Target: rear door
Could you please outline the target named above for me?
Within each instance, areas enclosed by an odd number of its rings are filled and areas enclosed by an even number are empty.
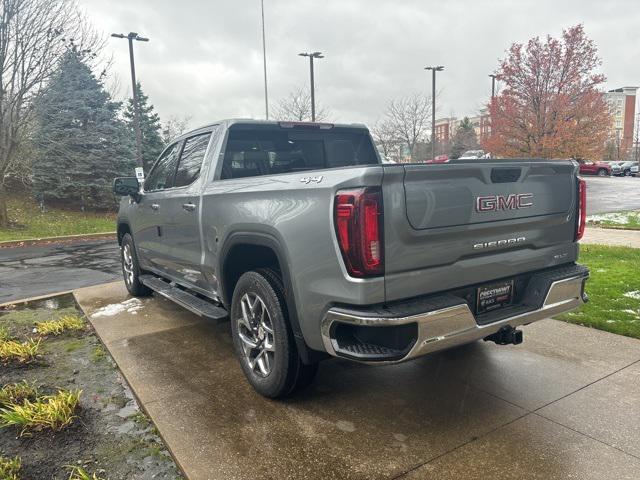
[[[185,138],[177,167],[172,189],[167,192],[164,208],[166,213],[163,228],[165,236],[164,242],[169,246],[166,265],[175,279],[191,286],[196,286],[207,289],[207,285],[202,278],[201,259],[202,254],[200,228],[202,177],[201,172],[205,156],[213,133],[209,131]]]
[[[553,162],[541,161],[521,162],[474,160],[446,164],[386,166],[383,184],[385,220],[385,285],[387,300],[412,297],[511,276],[576,260],[577,248],[575,244],[576,168],[571,161]]]

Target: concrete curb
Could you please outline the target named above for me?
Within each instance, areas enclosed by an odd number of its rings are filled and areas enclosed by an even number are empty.
[[[0,303],[0,309],[11,305],[15,305],[27,303],[34,301],[37,301],[69,294],[73,294],[73,290],[65,290],[67,291],[54,292],[54,293],[42,295],[38,296],[15,300],[3,303]]]
[[[69,243],[79,241],[85,241],[105,239],[116,239],[116,232],[99,232],[101,233],[84,234],[36,238],[4,241],[0,242],[0,249],[5,248],[12,248],[55,243]]]

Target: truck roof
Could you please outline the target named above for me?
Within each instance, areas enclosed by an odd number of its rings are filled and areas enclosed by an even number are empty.
[[[235,124],[258,125],[278,125],[283,124],[306,125],[330,125],[331,127],[346,128],[359,128],[357,129],[367,128],[365,124],[359,123],[352,123],[348,124],[344,123],[322,122],[289,121],[268,120],[264,120],[245,118],[234,118],[230,119],[225,119],[207,124],[188,131],[173,139],[172,139],[170,143],[174,142],[185,137],[191,136],[200,132],[205,131],[216,125],[223,125],[227,128]]]

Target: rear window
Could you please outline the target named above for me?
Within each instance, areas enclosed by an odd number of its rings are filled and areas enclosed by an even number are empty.
[[[302,128],[283,128],[276,126],[247,127],[240,125],[230,129],[225,152],[221,178],[223,179],[247,177],[314,170],[338,167],[375,164],[379,163],[367,130],[337,128],[329,130]]]

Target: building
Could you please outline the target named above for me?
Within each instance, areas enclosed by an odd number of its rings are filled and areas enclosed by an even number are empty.
[[[444,117],[436,120],[435,127],[435,134],[437,142],[441,144],[451,141],[460,123],[464,117],[459,118],[455,117]],[[482,142],[490,133],[490,121],[488,111],[486,108],[480,110],[479,114],[468,118],[473,126],[478,142]]]
[[[448,143],[452,138],[455,134],[456,129],[459,124],[459,120],[455,117],[443,117],[445,118],[436,119],[435,126],[435,137],[438,144]]]
[[[468,117],[473,126],[477,137],[478,141],[481,142],[490,135],[490,118],[487,107],[480,110],[479,115],[472,117]]]
[[[611,110],[613,119],[610,137],[619,145],[620,157],[624,158],[631,149],[634,139],[635,117],[636,93],[639,87],[623,87],[611,90],[605,93],[605,99],[609,105]]]

